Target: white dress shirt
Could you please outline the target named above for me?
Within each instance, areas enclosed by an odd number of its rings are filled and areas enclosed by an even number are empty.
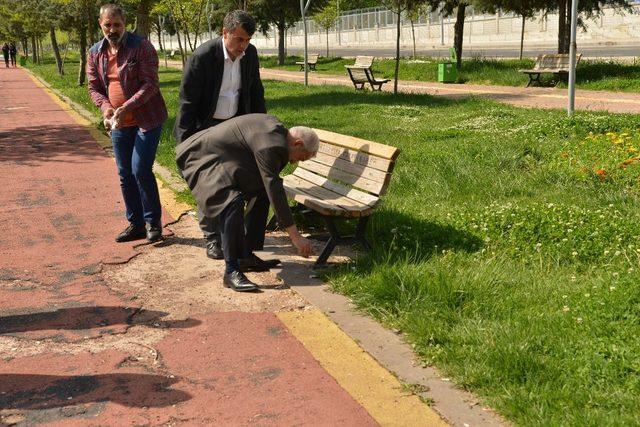
[[[213,117],[214,119],[225,120],[235,116],[238,110],[241,85],[241,74],[240,61],[244,55],[244,52],[233,60],[230,57],[223,40],[224,66],[222,81],[215,111]]]

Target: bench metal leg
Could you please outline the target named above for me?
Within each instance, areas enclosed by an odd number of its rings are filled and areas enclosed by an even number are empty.
[[[330,234],[330,237],[317,260],[315,263],[313,268],[320,268],[326,265],[327,260],[337,245],[350,245],[356,243],[360,243],[366,251],[371,251],[372,247],[365,237],[365,232],[369,217],[368,216],[359,218],[356,228],[355,235],[351,236],[340,236],[339,232],[336,225],[334,217],[323,216],[328,230]]]
[[[538,83],[538,87],[539,86],[541,85],[540,76],[542,74],[538,73],[530,73],[532,74],[528,74],[529,78],[529,82],[527,83],[526,87],[529,87],[534,81]],[[533,77],[534,75],[535,77],[535,78]]]
[[[370,243],[366,239],[365,234],[367,223],[368,225],[369,216],[361,217],[358,222],[356,229],[355,237],[362,245],[367,251],[372,251],[372,247]]]

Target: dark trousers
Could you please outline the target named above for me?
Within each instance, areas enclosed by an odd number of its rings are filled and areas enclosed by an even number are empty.
[[[226,263],[235,262],[240,258],[245,258],[251,255],[254,250],[263,250],[266,226],[269,209],[269,201],[265,191],[252,198],[247,200],[244,196],[238,196],[230,203],[225,208],[219,216],[219,221],[222,247]],[[245,211],[245,202],[247,202],[247,208]]]
[[[16,54],[14,53],[10,53],[11,66],[16,67]]]
[[[204,214],[204,210],[199,207],[198,211],[199,225],[205,239],[209,241],[210,240],[216,240],[220,241],[219,223],[219,219],[216,217],[208,217]],[[206,128],[213,127],[225,121],[211,118],[209,122],[206,124]]]
[[[4,54],[4,58],[5,64],[8,69],[9,65],[9,54],[7,53],[8,54]]]
[[[132,225],[141,226],[147,223],[154,225],[161,225],[161,208],[157,184],[152,169],[162,129],[162,125],[143,133],[137,126],[115,129],[111,131],[112,144],[120,179],[122,193],[126,209],[126,218]]]

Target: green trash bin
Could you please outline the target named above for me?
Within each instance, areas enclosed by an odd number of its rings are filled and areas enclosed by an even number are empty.
[[[19,61],[19,65],[23,67],[26,65],[27,58],[25,56],[21,55],[20,54]]]
[[[438,82],[448,83],[452,83],[456,81],[457,77],[457,73],[456,64],[451,62],[444,63],[438,63]]]

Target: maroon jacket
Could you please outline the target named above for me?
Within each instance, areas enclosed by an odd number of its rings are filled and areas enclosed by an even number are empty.
[[[141,130],[146,131],[160,126],[168,117],[165,103],[159,89],[158,72],[158,58],[156,50],[148,40],[129,32],[125,32],[117,58],[119,79],[126,101],[123,105],[127,111],[131,111]],[[107,76],[108,60],[108,41],[104,38],[90,48],[87,67],[88,85],[89,93],[95,105],[99,107],[103,113],[109,108],[113,108],[108,100],[108,80]]]

